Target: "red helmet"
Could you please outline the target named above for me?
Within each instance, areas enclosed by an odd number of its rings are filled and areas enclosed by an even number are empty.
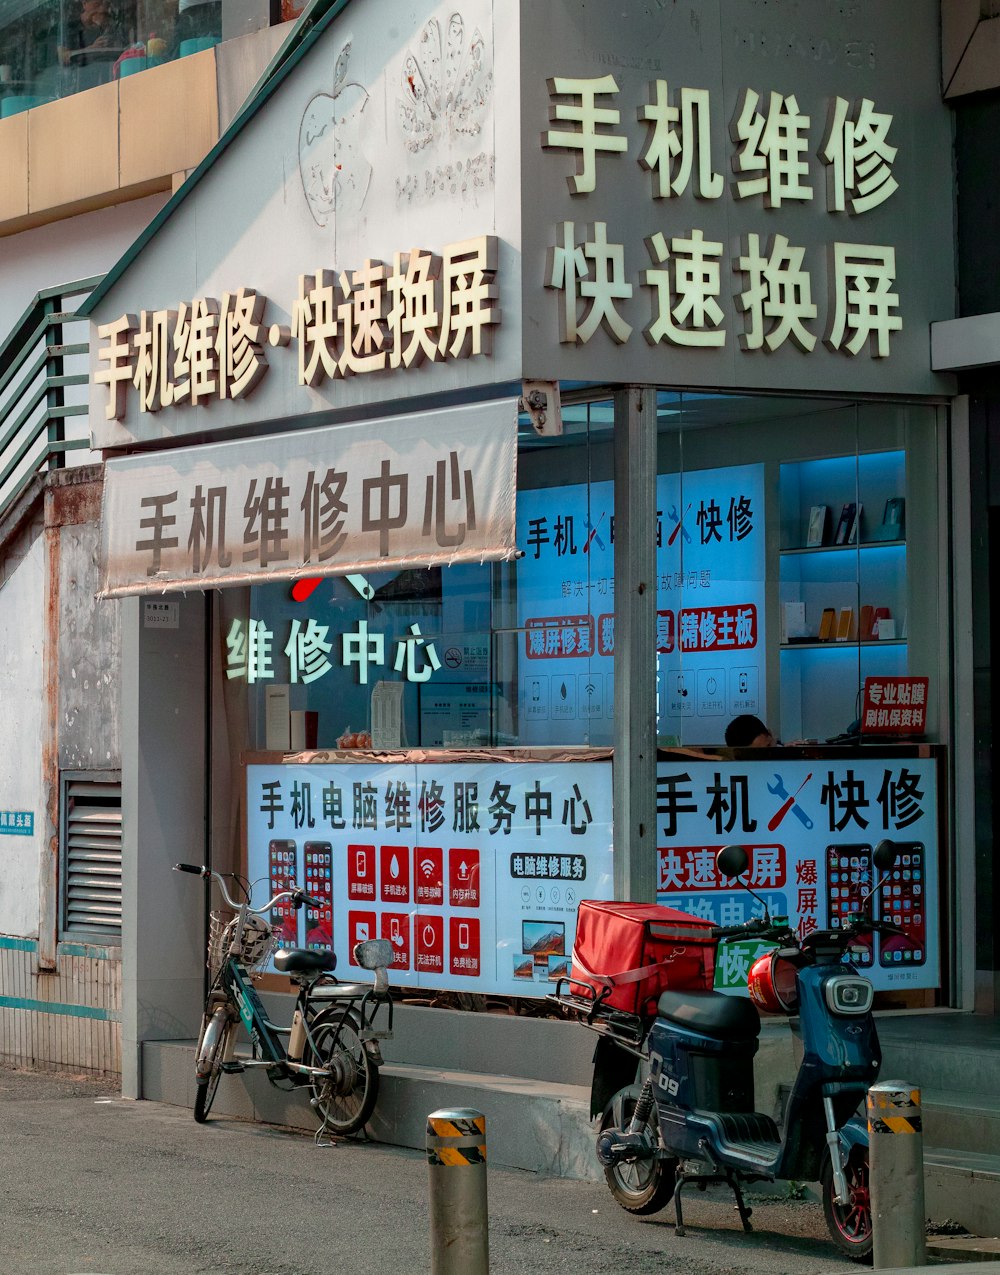
[[[798,1007],[798,997],[795,966],[788,958],[781,955],[779,949],[775,948],[761,954],[753,964],[748,975],[748,987],[751,999],[762,1009],[774,1013],[793,1013]]]

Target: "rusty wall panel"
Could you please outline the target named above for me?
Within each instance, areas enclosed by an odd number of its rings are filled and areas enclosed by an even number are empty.
[[[59,674],[58,750],[60,770],[121,768],[120,721],[120,603],[96,600],[100,539],[98,520],[77,524],[63,525],[59,534],[59,593],[60,603],[58,664]]]

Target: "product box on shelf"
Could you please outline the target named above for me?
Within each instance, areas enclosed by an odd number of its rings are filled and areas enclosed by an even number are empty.
[[[716,941],[711,937],[712,923],[678,910],[654,904],[585,900],[580,902],[572,957],[571,990],[598,997],[604,1006],[644,1016],[655,1012],[657,1002],[663,990],[712,990]]]

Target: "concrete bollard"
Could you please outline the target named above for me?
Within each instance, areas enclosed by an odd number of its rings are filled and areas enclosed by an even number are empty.
[[[869,1144],[869,1173],[873,1235],[873,1264],[876,1270],[926,1265],[923,1157],[920,1091],[901,1081],[881,1082],[869,1089],[867,1097]]]
[[[431,1275],[489,1275],[485,1116],[474,1109],[438,1110],[428,1116],[426,1145],[429,1173],[431,1233]]]

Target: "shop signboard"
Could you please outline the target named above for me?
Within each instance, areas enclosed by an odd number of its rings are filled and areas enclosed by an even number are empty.
[[[284,945],[334,950],[342,977],[353,976],[353,944],[366,938],[385,937],[393,944],[392,984],[412,987],[540,997],[554,990],[556,978],[569,972],[578,900],[613,896],[611,761],[586,762],[500,761],[385,763],[250,764],[247,768],[248,874],[270,893],[297,884],[323,904],[297,913],[286,904],[272,916]]]
[[[102,595],[108,597],[326,575],[349,575],[392,566],[427,566],[513,558],[517,410],[512,400],[337,427],[295,432],[264,440],[250,439],[110,460],[106,465],[102,518]]]
[[[875,917],[900,925],[906,936],[875,935],[861,944],[854,960],[878,989],[937,988],[940,984],[938,853],[938,799],[935,761],[921,758],[786,758],[777,753],[764,760],[687,762],[661,760],[657,765],[658,853],[658,901],[724,925],[739,924],[760,912],[763,900],[772,915],[784,915],[801,938],[816,929],[838,928],[876,884],[872,850],[885,837],[897,843],[899,858],[894,871],[876,892]],[[748,966],[765,944],[740,942],[719,945],[715,985],[722,990],[745,991]],[[718,848],[733,842],[746,845],[752,858],[748,881],[759,900],[719,874],[714,864]]]
[[[726,721],[741,713],[760,713],[766,700],[764,466],[746,465],[657,476],[657,734],[700,743],[722,743]],[[595,744],[612,738],[614,641],[614,490],[611,481],[518,492],[518,544],[526,556],[518,564],[519,664],[522,739],[532,745],[563,740],[569,719],[584,724],[579,736]]]

